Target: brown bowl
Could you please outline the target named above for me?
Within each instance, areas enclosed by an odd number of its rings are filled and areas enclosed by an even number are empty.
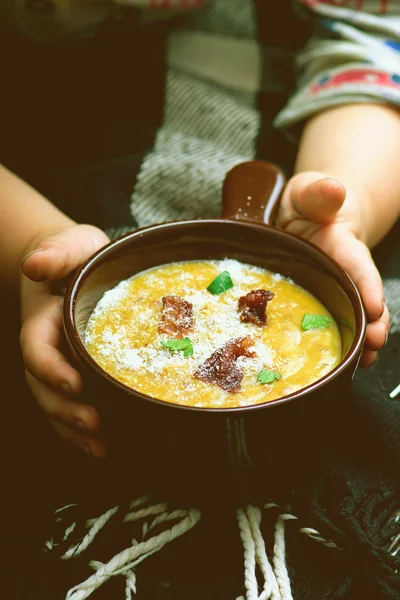
[[[139,229],[112,242],[92,256],[76,273],[67,290],[64,306],[65,333],[73,357],[83,375],[85,388],[85,400],[97,407],[102,419],[104,436],[108,439],[116,464],[127,463],[135,474],[134,478],[168,495],[182,494],[189,499],[209,496],[209,489],[231,490],[231,483],[245,480],[244,489],[261,479],[253,474],[263,468],[269,451],[279,446],[289,448],[314,430],[329,427],[329,415],[344,410],[343,402],[360,358],[366,330],[366,319],[360,296],[353,282],[343,269],[314,245],[271,226],[285,182],[283,174],[275,166],[259,161],[239,164],[227,174],[223,191],[223,218],[172,222]],[[289,277],[309,291],[325,305],[338,323],[342,339],[343,355],[340,364],[323,378],[288,396],[253,406],[224,409],[207,409],[170,404],[144,395],[127,387],[106,373],[89,355],[82,341],[88,320],[95,306],[105,292],[135,274],[155,266],[176,261],[200,259],[222,259],[227,257],[262,267]]]

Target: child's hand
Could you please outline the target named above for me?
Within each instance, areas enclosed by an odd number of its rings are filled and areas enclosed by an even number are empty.
[[[52,426],[61,437],[79,447],[89,454],[99,458],[105,456],[107,451],[105,445],[96,435],[100,427],[99,415],[94,408],[80,401],[79,396],[82,390],[82,383],[80,375],[69,363],[61,351],[63,338],[62,323],[62,297],[54,293],[54,286],[58,284],[91,255],[110,240],[101,230],[89,225],[74,225],[62,229],[32,244],[30,253],[26,255],[22,263],[21,299],[22,315],[21,345],[26,371],[26,380],[40,407],[48,417]]]
[[[382,281],[378,271],[364,242],[364,235],[362,198],[348,190],[338,181],[318,172],[304,172],[293,177],[285,188],[276,224],[287,231],[301,236],[318,246],[333,258],[349,273],[359,290],[366,309],[368,322],[366,342],[361,362],[362,366],[369,366],[375,362],[378,350],[386,343],[389,324],[389,314],[385,303]]]

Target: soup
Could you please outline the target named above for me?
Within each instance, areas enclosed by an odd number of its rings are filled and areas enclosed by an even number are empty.
[[[230,408],[264,403],[299,390],[324,376],[336,366],[341,358],[341,340],[337,325],[325,307],[307,291],[289,279],[255,266],[227,259],[222,261],[212,260],[192,261],[162,265],[136,275],[105,293],[95,308],[87,324],[84,343],[91,356],[107,373],[130,388],[149,396],[171,403],[207,408]]]

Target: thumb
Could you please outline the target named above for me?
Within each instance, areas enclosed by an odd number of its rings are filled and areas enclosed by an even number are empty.
[[[105,233],[96,227],[89,225],[75,225],[61,230],[55,234],[40,241],[30,253],[26,255],[21,264],[22,271],[28,278],[34,281],[56,280],[64,277],[86,260],[100,248],[108,243],[109,239]]]
[[[293,213],[291,219],[302,217],[313,222],[326,224],[334,220],[338,211],[341,209],[346,197],[346,191],[343,185],[337,180],[332,178],[328,178],[319,173],[308,172],[300,174],[294,177],[289,184],[286,191],[286,209]]]

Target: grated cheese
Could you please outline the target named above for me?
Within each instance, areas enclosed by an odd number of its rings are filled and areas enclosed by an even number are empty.
[[[84,342],[92,356],[112,375],[125,383],[133,381],[131,387],[157,397],[157,384],[168,387],[170,396],[164,399],[194,406],[203,406],[202,401],[196,402],[196,396],[207,387],[208,398],[214,407],[225,406],[228,396],[232,396],[218,387],[198,380],[193,377],[198,368],[218,349],[230,340],[240,337],[250,337],[253,341],[254,358],[239,357],[236,364],[243,370],[243,385],[251,389],[251,403],[262,401],[271,393],[272,386],[256,384],[257,374],[262,369],[279,369],[283,377],[295,374],[306,364],[305,352],[300,346],[302,334],[299,327],[288,320],[282,329],[281,343],[291,357],[290,361],[281,360],[273,344],[269,341],[267,332],[255,324],[241,322],[237,308],[239,298],[260,286],[260,278],[267,278],[271,283],[271,289],[293,282],[279,274],[271,273],[262,268],[241,263],[231,258],[218,261],[205,261],[213,274],[228,271],[235,286],[221,295],[215,295],[207,291],[207,285],[213,278],[199,282],[198,271],[187,269],[183,271],[180,263],[174,263],[149,270],[124,281],[105,293],[95,308],[89,320],[85,334]],[[162,346],[160,342],[169,340],[168,335],[160,334],[159,329],[162,313],[162,296],[176,295],[192,304],[195,326],[188,336],[193,344],[194,355],[185,357],[182,351],[174,352]],[[321,358],[321,365],[333,365],[335,359],[329,353]],[[241,397],[240,391],[237,395],[238,406],[249,404],[249,398]],[[282,307],[290,312],[293,306],[282,301]],[[285,389],[294,389],[297,384],[290,385],[288,381]],[[184,265],[199,264],[195,260]]]

